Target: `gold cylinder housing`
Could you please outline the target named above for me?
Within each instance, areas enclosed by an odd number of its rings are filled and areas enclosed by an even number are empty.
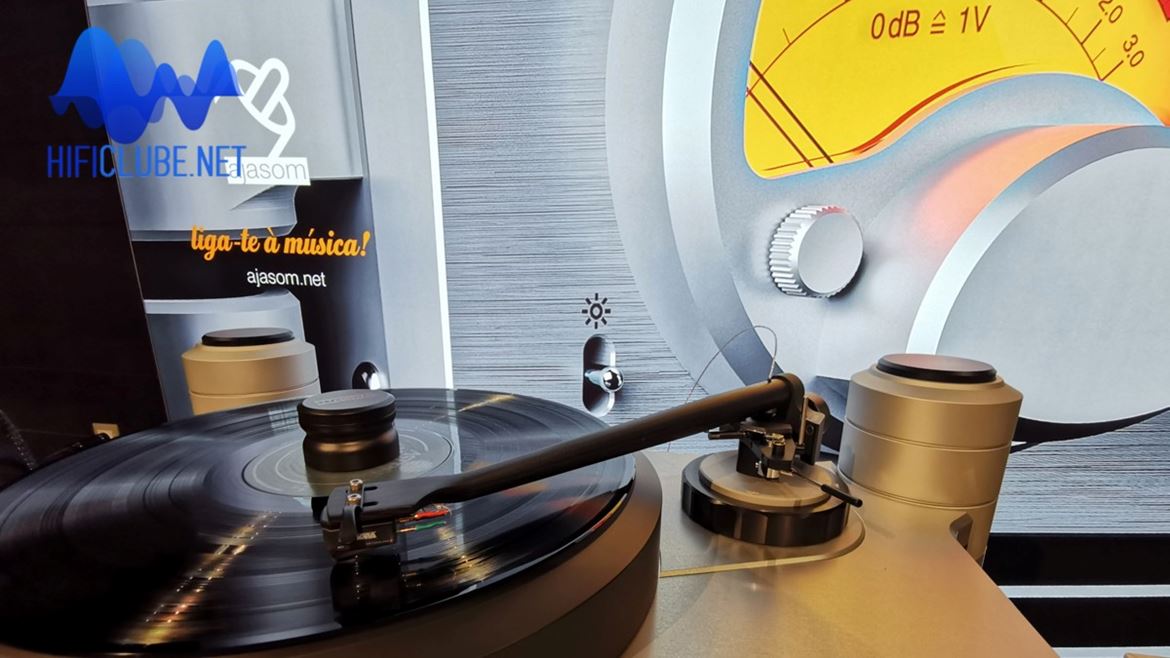
[[[277,400],[304,397],[320,393],[314,345],[296,339],[287,329],[251,328],[210,332],[196,345],[181,355],[194,414],[201,414]]]
[[[890,355],[851,378],[838,469],[848,481],[874,494],[917,507],[955,510],[958,518],[965,514],[971,522],[960,538],[972,556],[980,561],[984,553],[1022,399],[1020,392],[1005,383],[991,366],[977,361],[934,355]]]

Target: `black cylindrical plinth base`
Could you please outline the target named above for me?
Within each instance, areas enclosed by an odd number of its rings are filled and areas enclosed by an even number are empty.
[[[726,499],[713,491],[700,472],[700,462],[712,454],[694,460],[684,468],[682,480],[682,506],[685,513],[695,522],[713,532],[751,543],[783,547],[806,546],[826,542],[838,536],[843,532],[848,517],[848,506],[836,497],[826,496],[823,502],[806,505],[778,507],[751,506],[743,503]]]

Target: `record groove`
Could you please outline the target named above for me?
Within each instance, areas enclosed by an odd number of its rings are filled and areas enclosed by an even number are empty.
[[[208,653],[236,651],[327,636],[394,620],[524,573],[536,573],[587,543],[620,507],[633,477],[633,459],[624,457],[449,508],[451,512],[417,522],[402,537],[404,557],[384,548],[359,561],[334,567],[312,514],[309,494],[328,490],[339,475],[306,474],[297,452],[303,433],[297,424],[294,402],[281,402],[199,417],[110,442],[37,471],[0,494],[0,642],[26,649],[67,653],[121,652]],[[449,473],[505,460],[605,426],[587,414],[538,399],[479,392],[395,389],[404,460],[376,475],[382,479]]]

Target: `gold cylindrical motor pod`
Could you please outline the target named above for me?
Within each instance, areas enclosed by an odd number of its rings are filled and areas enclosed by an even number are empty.
[[[853,376],[850,383],[838,470],[850,482],[878,495],[917,507],[954,510],[959,515],[965,514],[971,522],[959,536],[974,559],[981,560],[984,553],[1022,400],[1020,392],[1005,383],[990,365],[972,360],[934,355],[903,354],[885,356],[874,366]]]
[[[304,397],[321,393],[314,347],[307,342],[295,339],[291,331],[275,328],[250,328],[215,331],[205,334],[200,343],[181,355],[190,398],[195,415],[277,400]]]

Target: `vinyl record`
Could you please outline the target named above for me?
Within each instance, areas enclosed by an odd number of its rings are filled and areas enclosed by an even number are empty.
[[[428,509],[404,525],[399,547],[381,549],[354,562],[336,564],[327,552],[310,501],[352,476],[306,471],[301,453],[295,402],[281,402],[199,417],[116,440],[37,471],[0,494],[0,643],[35,651],[80,654],[104,652],[193,653],[231,652],[346,633],[372,624],[385,625],[433,606],[492,587],[520,573],[539,573],[588,544],[622,505],[633,478],[634,459],[624,457],[469,502]],[[537,399],[478,391],[395,390],[402,457],[386,468],[360,474],[371,480],[457,472],[505,460],[604,426],[590,415]]]

